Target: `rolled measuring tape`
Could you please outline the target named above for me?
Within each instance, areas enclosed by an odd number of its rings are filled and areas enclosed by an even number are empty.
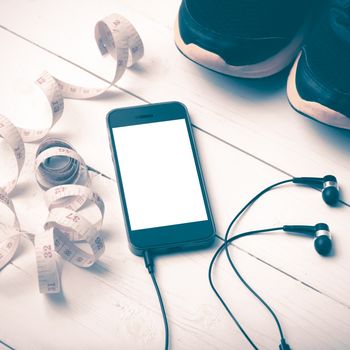
[[[103,237],[100,232],[103,220],[104,210],[104,204],[99,195],[90,189],[90,183],[89,168],[72,146],[62,140],[47,138],[48,133],[62,115],[64,107],[64,98],[88,99],[102,94],[118,81],[123,75],[128,67],[136,63],[144,54],[143,42],[133,25],[125,18],[118,14],[112,14],[99,21],[95,27],[95,38],[99,49],[102,55],[110,54],[116,61],[115,73],[111,83],[102,89],[90,88],[73,85],[62,81],[45,72],[40,76],[36,82],[43,92],[51,106],[52,120],[49,128],[37,130],[25,128],[19,128],[13,125],[9,119],[0,114],[0,135],[11,149],[16,161],[16,168],[13,172],[13,176],[0,189],[0,213],[7,211],[12,218],[12,223],[2,223],[2,214],[0,218],[0,270],[10,263],[16,252],[22,237],[29,238],[34,244],[36,253],[40,293],[56,293],[60,291],[60,282],[56,262],[56,253],[66,260],[80,267],[89,267],[101,256],[105,248]],[[12,201],[9,196],[16,186],[25,160],[25,142],[33,142],[43,140],[38,148],[34,167],[36,179],[40,187],[46,191],[44,195],[49,212],[48,218],[44,224],[43,232],[34,234],[22,230]],[[98,208],[99,217],[94,223],[87,220],[79,211],[84,204],[90,202]],[[78,244],[83,242],[87,243],[90,252],[83,250]]]
[[[89,188],[90,180],[88,169],[84,161],[71,145],[59,139],[45,139],[38,147],[35,163],[35,173],[38,184],[45,190],[44,198],[50,213],[44,225],[44,232],[35,235],[34,242],[36,253],[40,293],[56,293],[60,291],[60,282],[54,252],[58,253],[61,257],[79,267],[89,267],[103,254],[105,247],[103,237],[100,232],[102,225],[104,213],[104,203],[100,196]],[[79,209],[88,202],[93,204],[99,209],[99,217],[95,222],[91,222],[79,213]],[[90,252],[81,249],[77,244],[85,242],[89,246]]]

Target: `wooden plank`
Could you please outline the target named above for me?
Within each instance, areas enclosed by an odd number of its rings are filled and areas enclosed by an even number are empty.
[[[34,83],[43,70],[47,70],[61,75],[63,79],[89,86],[103,87],[106,83],[92,76],[54,56],[17,38],[1,29],[0,34],[2,42],[10,47],[0,58],[2,82],[0,86],[0,93],[2,97],[0,113],[10,118],[15,125],[23,127],[39,128],[48,127],[51,121],[51,114],[49,104],[40,90]],[[67,140],[73,139],[75,147],[87,163],[108,175],[114,177],[114,172],[111,160],[105,119],[108,112],[114,108],[143,103],[137,99],[117,89],[112,89],[103,96],[89,101],[75,100],[65,100],[65,109],[62,117],[49,134],[53,137],[62,137]],[[25,60],[17,52],[26,53]]]
[[[342,303],[348,306],[349,282],[345,277],[349,275],[348,258],[343,248],[349,244],[349,238],[347,234],[349,230],[349,207],[343,207],[332,209],[323,204],[319,192],[308,189],[290,187],[270,194],[255,206],[240,225],[239,230],[250,229],[288,224],[314,224],[320,221],[328,222],[332,230],[336,247],[336,256],[330,259],[322,259],[314,252],[311,240],[293,237],[287,240],[282,235],[248,239],[238,243],[241,248],[271,264],[277,268]],[[217,226],[218,232],[223,235],[228,224],[234,214],[263,187],[285,178],[280,172],[236,150],[197,130],[196,135],[205,176]],[[16,122],[34,122],[36,116],[42,123],[46,116],[42,97],[35,86],[24,87],[27,81],[31,82],[43,66],[49,66],[63,76],[87,83],[94,83],[88,75],[31,45],[2,30],[1,39],[10,49],[1,57],[7,65],[1,65],[3,83],[0,88],[3,97],[8,103],[4,105]],[[116,96],[89,101],[68,101],[64,115],[52,131],[51,135],[60,136],[72,143],[90,165],[113,176],[112,164],[107,139],[104,117],[108,110],[118,106],[137,104],[138,100],[119,91]],[[19,188],[14,194],[19,197],[25,193],[21,188],[22,179]],[[21,56],[16,56],[16,52],[25,53],[26,61],[21,60]],[[294,262],[294,256],[299,256],[300,260]],[[29,107],[24,102],[32,103]],[[28,114],[31,119],[24,119]],[[325,280],[324,274],[328,276]]]
[[[101,63],[92,36],[94,22],[106,15],[116,11],[124,14],[137,26],[145,42],[146,50],[146,57],[140,65],[121,80],[120,86],[151,102],[176,99],[184,102],[188,105],[195,124],[241,149],[295,176],[313,175],[320,176],[331,172],[337,175],[343,186],[343,199],[348,202],[350,184],[348,180],[350,167],[349,158],[349,148],[350,133],[321,125],[301,116],[289,107],[285,94],[285,74],[265,80],[253,81],[239,80],[219,75],[197,66],[180,55],[177,51],[173,42],[172,26],[175,19],[179,0],[165,3],[159,0],[148,3],[136,0],[115,2],[111,0],[85,3],[80,1],[68,4],[64,1],[52,12],[50,3],[41,0],[34,3],[27,0],[16,0],[16,7],[4,6],[0,14],[0,23],[25,37],[107,79],[111,77],[112,63]],[[16,8],[22,8],[21,14],[16,12]],[[84,8],[84,16],[79,15]],[[60,22],[64,18],[64,27]],[[79,42],[79,51],[75,48]]]
[[[153,288],[140,259],[128,252],[115,185],[97,176],[93,183],[108,204],[104,229],[108,250],[99,264],[88,270],[81,270],[63,263],[62,280],[65,294],[49,298],[39,295],[37,289],[34,254],[30,244],[25,245],[11,267],[1,271],[0,303],[3,317],[0,322],[0,338],[18,349],[77,348],[89,349],[119,347],[125,349],[162,347],[163,334],[159,309]],[[308,349],[346,349],[349,345],[349,307],[344,300],[348,288],[346,256],[344,251],[323,265],[318,257],[305,249],[306,242],[301,239],[289,240],[272,237],[262,241],[241,242],[243,248],[259,257],[262,250],[268,251],[268,261],[283,261],[289,273],[298,272],[304,282],[322,290],[322,294],[275,270],[241,251],[236,251],[234,256],[240,269],[259,291],[263,293],[278,311],[287,330],[287,336],[293,346]],[[157,272],[169,312],[173,346],[179,349],[198,348],[208,349],[249,348],[209,290],[206,273],[212,250],[198,252],[160,257],[157,261]],[[261,187],[282,178],[278,171],[200,132],[195,132],[217,224],[221,233],[233,213]],[[53,131],[53,135],[62,136],[76,146],[92,166],[111,169],[105,134],[104,118],[91,118],[91,115],[101,115],[113,106],[135,104],[137,100],[118,92],[118,98],[89,101],[70,101],[63,118]],[[292,219],[318,220],[323,214],[338,224],[339,247],[348,245],[346,219],[348,215],[347,208],[332,210],[322,205],[317,192],[302,189],[288,193],[277,191],[271,194],[271,203],[265,202],[252,213],[252,224],[246,222],[241,228],[280,224]],[[23,70],[17,77],[22,81],[30,81],[29,76],[44,63],[52,64],[62,75],[66,74],[88,83],[90,78],[38,49],[1,31],[1,42],[10,49],[1,66],[2,88],[11,82],[18,91],[2,89],[3,99],[14,98],[18,101],[27,96],[32,101],[37,98],[37,103],[13,117],[18,122],[26,122],[23,118],[42,104],[30,89],[13,83],[16,70]],[[267,321],[267,315],[252,300],[235,280],[231,281],[226,266],[222,265],[216,279],[249,331],[262,349],[276,347],[278,341],[274,325]],[[42,200],[42,192],[32,180],[31,160],[36,146],[28,148],[28,163],[17,190],[14,194],[14,201],[24,228],[38,232],[46,216]],[[320,263],[325,270],[320,280]],[[279,249],[282,243],[287,247],[282,253]],[[301,212],[292,212],[298,205]],[[345,272],[340,276],[335,274],[339,270]],[[96,141],[96,135],[101,135],[101,140]],[[45,119],[45,110],[39,110]],[[283,201],[287,209],[279,205]],[[35,115],[30,114],[30,123]]]
[[[115,183],[98,176],[93,179],[93,186],[108,203],[104,226],[107,248],[106,253],[96,265],[89,269],[79,269],[67,263],[60,263],[62,274],[63,294],[52,296],[43,296],[38,293],[33,249],[29,241],[22,245],[21,252],[12,264],[1,272],[1,283],[0,302],[2,314],[0,321],[0,338],[17,349],[108,349],[112,347],[126,349],[144,349],[163,348],[163,328],[158,304],[152,284],[141,259],[132,255],[128,250],[118,202]],[[207,267],[212,254],[212,249],[206,251],[168,255],[156,258],[156,272],[165,300],[170,322],[172,349],[230,349],[234,348],[245,349],[249,347],[211,292],[207,279]],[[311,349],[346,349],[350,343],[348,330],[350,325],[350,313],[348,308],[280,273],[243,252],[235,249],[234,260],[241,271],[260,293],[264,295],[277,311],[291,345],[296,348]],[[214,271],[215,281],[234,311],[261,349],[276,348],[278,343],[276,327],[261,306],[255,302],[233,275],[221,258],[218,269]],[[24,227],[39,230],[46,213],[41,199],[42,191],[32,181],[28,181],[26,187],[27,197],[19,196],[14,199]],[[31,176],[31,171],[27,168],[23,176]],[[35,146],[28,153],[33,154]]]

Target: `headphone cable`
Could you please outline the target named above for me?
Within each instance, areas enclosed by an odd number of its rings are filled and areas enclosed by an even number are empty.
[[[159,302],[161,310],[164,325],[165,333],[165,350],[169,350],[169,330],[166,312],[161,293],[155,276],[154,269],[154,264],[153,257],[147,249],[144,253],[144,259],[145,265],[151,277]]]
[[[0,344],[4,345],[6,347],[11,350],[15,350],[15,349],[6,343],[4,341],[0,340]]]
[[[278,182],[267,187],[260,192],[249,201],[235,216],[230,223],[226,231],[224,239],[220,237],[224,242],[215,253],[210,263],[208,273],[209,282],[212,289],[230,316],[231,317],[247,340],[255,350],[258,350],[258,348],[243,328],[237,319],[233,314],[215,287],[212,278],[212,272],[213,266],[219,254],[225,249],[227,257],[233,270],[242,282],[267,309],[270,312],[274,319],[278,328],[281,338],[281,343],[279,347],[282,350],[289,350],[289,345],[286,343],[280,323],[276,315],[268,304],[252,289],[239,273],[232,261],[228,248],[228,244],[229,244],[236,239],[246,236],[266,232],[279,230],[282,228],[277,228],[258,230],[246,232],[235,236],[229,239],[229,234],[234,224],[245,211],[263,195],[274,188],[284,184],[293,182],[293,179],[289,179]]]
[[[278,318],[275,313],[269,305],[248,283],[239,272],[233,262],[229,253],[228,259],[233,270],[236,274],[239,279],[252,294],[262,303],[272,316],[276,323],[281,338],[281,342],[279,346],[279,350],[290,350],[290,347],[285,338],[283,332],[282,327]],[[268,229],[258,230],[242,233],[234,236],[230,238],[229,243],[233,242],[237,239],[255,234],[270,232],[279,231],[283,230],[283,227],[272,228]],[[221,245],[223,246],[226,244],[224,243]]]
[[[245,331],[240,323],[234,315],[226,303],[223,299],[218,291],[215,286],[212,277],[212,271],[215,261],[225,248],[225,241],[216,251],[210,263],[208,273],[209,282],[212,289],[228,313],[247,340],[255,350],[258,350],[258,348],[254,342]],[[277,323],[280,334],[282,339],[284,339],[283,332],[277,317],[273,311],[270,307],[249,285],[240,274],[232,262],[232,266],[235,272],[241,281],[258,299],[268,310],[272,315]],[[283,227],[279,227],[275,228],[272,228],[250,231],[239,234],[232,237],[226,242],[230,244],[235,240],[247,236],[260,233],[276,231],[283,229]]]
[[[230,255],[228,255],[228,259],[232,268],[237,276],[240,280],[251,293],[261,302],[270,313],[274,319],[278,328],[280,334],[281,340],[284,339],[284,336],[282,328],[278,319],[275,313],[272,309],[258,293],[248,284],[239,272],[234,264]],[[230,243],[240,238],[255,234],[270,232],[278,231],[283,230],[283,227],[277,227],[275,228],[266,229],[262,230],[258,230],[247,232],[233,236],[228,242],[229,243]],[[222,246],[226,246],[224,242]]]
[[[277,325],[280,334],[281,340],[279,347],[280,350],[290,350],[289,346],[286,342],[281,325],[276,314],[263,298],[250,286],[239,272],[230,257],[229,260],[232,268],[237,276],[240,280],[245,286],[265,307],[273,317]],[[209,269],[209,281],[212,288],[215,293],[223,305],[237,325],[248,341],[254,349],[259,349],[243,329],[237,319],[233,316],[231,311],[227,305],[219,294],[213,283],[212,278],[212,269],[214,262],[224,249],[226,243],[223,243],[217,250],[211,261]],[[272,228],[250,231],[235,235],[228,240],[228,244],[230,244],[234,241],[240,238],[256,234],[263,233],[278,231],[283,230],[283,227],[275,227],[277,228]],[[220,237],[221,241],[223,239]]]
[[[289,180],[284,180],[271,185],[267,187],[251,199],[236,215],[232,220],[229,225],[226,231],[224,239],[225,245],[226,254],[229,254],[227,249],[227,245],[228,237],[233,225],[244,212],[253,204],[263,195],[268,192],[274,188],[287,183],[292,183],[294,179],[287,179]]]
[[[228,244],[234,240],[248,235],[281,229],[280,228],[252,231],[241,234],[228,239],[229,233],[233,225],[242,214],[249,207],[260,197],[265,193],[269,191],[273,188],[286,183],[292,182],[294,180],[290,179],[273,184],[262,191],[258,194],[243,207],[230,223],[225,235],[224,242],[216,252],[214,255],[209,268],[209,280],[211,287],[225,308],[240,330],[255,350],[259,350],[235,317],[216,289],[213,283],[211,274],[214,263],[217,257],[222,251],[224,247],[227,255],[232,267],[237,275],[245,285],[267,308],[273,316],[277,323],[282,338],[280,348],[282,350],[286,350],[289,348],[281,347],[285,343],[282,330],[277,318],[272,309],[267,304],[244,280],[235,267],[230,257],[228,249]],[[147,250],[143,254],[145,265],[151,277],[160,305],[165,331],[165,350],[169,350],[169,328],[165,308],[160,290],[154,272],[154,263],[152,254]]]

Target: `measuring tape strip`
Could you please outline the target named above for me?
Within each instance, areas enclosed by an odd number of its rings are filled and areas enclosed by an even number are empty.
[[[89,174],[89,168],[72,146],[62,140],[47,138],[48,133],[61,117],[64,109],[64,98],[83,99],[88,99],[102,94],[118,81],[123,75],[128,67],[136,63],[144,55],[144,49],[142,41],[134,26],[125,18],[118,14],[112,14],[99,21],[95,27],[95,40],[102,55],[110,54],[116,60],[116,67],[113,79],[109,85],[102,89],[90,88],[73,85],[55,78],[47,72],[43,72],[36,82],[46,97],[51,107],[51,124],[48,128],[40,129],[21,128],[14,126],[8,118],[0,115],[0,136],[10,148],[16,160],[16,168],[13,172],[13,176],[0,189],[0,211],[4,206],[13,217],[11,225],[2,223],[0,217],[0,270],[12,261],[20,243],[21,237],[27,238],[34,243],[36,253],[39,287],[40,293],[58,293],[61,289],[55,251],[64,259],[80,267],[89,267],[102,255],[105,249],[103,237],[100,232],[103,220],[105,208],[102,198],[90,189],[91,180]],[[25,160],[25,150],[24,143],[42,141],[37,150],[34,169],[36,179],[40,187],[46,190],[44,196],[49,212],[43,231],[34,235],[21,229],[13,203],[9,196],[16,186]],[[95,222],[91,222],[78,212],[88,202],[93,204],[99,209],[99,217]],[[85,251],[79,246],[83,241],[89,246],[90,252]]]
[[[18,178],[23,167],[24,162],[25,158],[25,149],[23,140],[18,130],[8,119],[1,115],[0,116],[0,135],[8,145],[11,149],[15,157],[16,161],[17,169],[16,169],[14,177],[7,182],[3,188],[3,193],[10,193],[15,187],[17,183]]]
[[[57,187],[52,188],[45,193],[45,199],[50,211],[46,222],[44,226],[45,232],[40,235],[35,237],[35,243],[39,280],[39,288],[41,293],[56,293],[60,291],[60,286],[56,264],[53,257],[48,252],[55,250],[61,257],[79,267],[88,267],[98,260],[103,253],[105,249],[104,239],[100,231],[102,225],[104,213],[104,203],[100,196],[87,187],[78,185],[62,185]],[[92,223],[76,211],[89,200],[96,205],[100,213],[100,218],[94,223]],[[92,253],[88,253],[75,244],[85,242],[89,245]],[[72,203],[56,205],[66,198],[74,198],[75,210],[72,209]]]
[[[25,149],[23,140],[18,130],[8,119],[1,115],[0,116],[0,135],[10,148],[15,157],[16,163],[16,169],[12,178],[6,182],[3,188],[0,188],[0,203],[2,203],[1,209],[4,210],[3,206],[5,206],[13,217],[11,227],[0,222],[0,270],[6,266],[12,259],[16,252],[20,242],[21,237],[20,230],[20,224],[12,201],[9,196],[9,193],[13,191],[16,185],[25,160]]]
[[[55,254],[55,247],[53,237],[53,235],[46,231],[44,231],[35,235],[35,245],[37,265],[38,278],[39,286],[39,291],[46,294],[49,293],[58,293],[61,289],[60,280],[58,272]]]
[[[144,47],[141,39],[138,33],[132,24],[125,18],[118,14],[113,14],[98,22],[95,27],[95,39],[98,47],[102,55],[110,54],[117,63],[113,79],[109,85],[102,89],[81,87],[64,82],[58,79],[55,79],[60,87],[63,97],[75,99],[88,99],[102,94],[106,91],[118,81],[121,79],[127,68],[133,65],[143,57],[144,53]]]
[[[15,221],[13,225],[14,226],[10,226],[0,223],[0,239],[3,239],[0,242],[0,270],[6,266],[11,260],[15,254],[19,245],[21,237],[18,221],[17,222]],[[13,212],[17,221],[17,216],[16,215],[14,210]],[[0,202],[1,200],[2,194],[0,191]],[[10,208],[10,206],[7,207]]]

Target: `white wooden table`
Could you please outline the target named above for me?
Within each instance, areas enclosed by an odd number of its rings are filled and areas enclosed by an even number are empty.
[[[3,0],[0,5],[0,113],[10,118],[16,125],[37,127],[48,123],[48,106],[33,82],[44,68],[64,80],[83,85],[101,85],[111,78],[115,62],[100,58],[93,37],[94,23],[112,12],[122,13],[135,25],[144,40],[146,57],[136,67],[128,71],[115,89],[102,97],[87,101],[66,100],[64,116],[52,130],[50,135],[61,137],[73,144],[88,164],[114,179],[105,125],[105,114],[113,108],[160,101],[179,100],[188,106],[193,122],[201,160],[219,235],[223,236],[226,227],[233,215],[256,193],[269,184],[292,176],[322,176],[331,173],[337,176],[341,186],[343,203],[336,208],[328,208],[322,201],[320,193],[311,189],[293,186],[271,192],[258,202],[238,224],[235,232],[287,224],[313,224],[324,221],[329,224],[334,238],[335,255],[327,258],[318,256],[310,239],[276,234],[242,239],[232,251],[239,270],[276,311],[281,320],[288,341],[293,349],[350,349],[350,133],[324,126],[299,115],[288,106],[285,91],[286,74],[259,81],[245,81],[223,76],[199,67],[179,54],[173,42],[172,28],[180,0],[95,0],[87,1]],[[104,198],[107,208],[103,229],[107,248],[100,261],[86,271],[61,262],[63,292],[57,295],[43,296],[38,291],[34,250],[30,243],[23,244],[14,261],[0,272],[0,340],[17,349],[163,349],[163,327],[158,302],[150,279],[141,259],[132,255],[128,249],[115,181],[97,175],[93,182],[94,189]],[[156,272],[165,301],[170,324],[172,349],[249,349],[249,345],[234,325],[210,289],[207,277],[207,270],[214,248],[208,250],[163,256],[156,259]],[[267,312],[236,279],[222,257],[214,273],[215,281],[231,307],[261,349],[277,349],[279,340],[275,325]],[[47,213],[43,200],[43,193],[34,180],[32,169],[33,155],[36,145],[26,145],[29,156],[18,186],[12,196],[23,228],[35,232],[40,232]]]

